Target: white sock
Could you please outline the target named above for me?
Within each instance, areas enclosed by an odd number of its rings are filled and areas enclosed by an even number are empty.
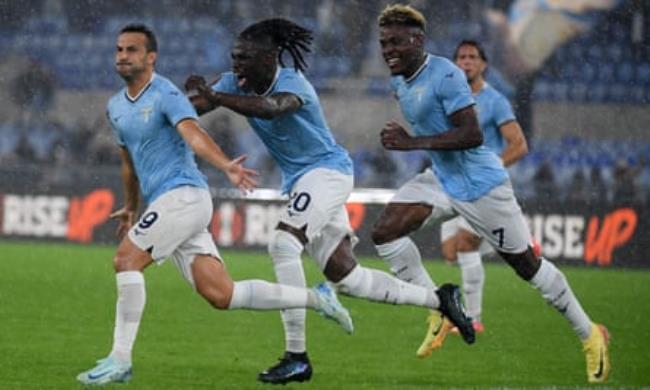
[[[143,274],[138,271],[125,271],[116,274],[118,296],[116,306],[116,313],[113,346],[110,356],[127,363],[131,363],[132,357],[132,350],[135,340],[145,304],[146,298],[145,284]]]
[[[437,309],[440,304],[438,297],[434,290],[404,282],[389,274],[382,271],[367,268],[357,265],[346,277],[337,284],[340,289],[341,293],[374,301],[395,304],[404,304],[427,307],[431,309]]]
[[[530,282],[535,288],[539,290],[546,301],[555,308],[569,321],[581,340],[585,340],[589,335],[591,327],[591,321],[585,312],[572,291],[563,273],[547,260],[542,257],[540,268]]]
[[[235,282],[229,309],[275,310],[279,309],[296,308],[315,307],[316,301],[311,291],[307,289],[273,283],[262,280],[244,280]]]
[[[296,237],[289,233],[280,230],[276,230],[275,235],[272,241],[269,245],[269,252],[272,257],[277,281],[282,284],[287,285],[305,288],[306,283],[301,256],[303,246]],[[306,351],[306,337],[305,333],[306,311],[303,307],[298,309],[290,309],[281,311],[281,315],[285,333],[285,350],[289,352],[301,353]]]
[[[420,253],[414,242],[408,237],[403,237],[393,241],[375,246],[379,256],[385,260],[390,264],[392,273],[401,280],[410,283],[430,289],[434,290],[437,288],[427,271],[423,266]]]
[[[472,252],[457,252],[458,261],[461,271],[462,283],[463,291],[467,313],[473,320],[479,322],[481,321],[482,301],[482,296],[485,279],[485,273],[480,254],[477,250]]]

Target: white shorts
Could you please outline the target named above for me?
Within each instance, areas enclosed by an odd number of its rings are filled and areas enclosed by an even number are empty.
[[[426,170],[412,178],[399,188],[389,203],[417,203],[429,205],[433,207],[432,213],[425,222],[425,224],[430,223],[436,224],[440,222],[445,221],[458,215],[452,206],[449,199],[435,175],[431,169],[427,168]]]
[[[514,194],[510,181],[507,181],[493,189],[489,193],[478,199],[470,202],[461,201],[450,198],[453,207],[460,214],[479,236],[483,237],[496,251],[514,254],[524,252],[532,241],[529,229],[524,219],[523,214]]]
[[[480,236],[472,227],[467,221],[466,219],[461,216],[456,217],[442,223],[440,228],[441,238],[441,243],[455,236],[458,231],[462,229],[471,233],[477,236]],[[481,255],[485,255],[494,254],[495,252],[491,245],[485,240],[481,236],[481,243],[478,249]]]
[[[343,174],[334,170],[323,168],[316,168],[303,175],[293,186],[286,208],[281,214],[279,220],[295,228],[300,229],[306,226],[306,236],[308,240],[305,248],[314,259],[320,268],[324,270],[328,260],[341,241],[346,236],[350,236],[354,244],[357,240],[350,225],[348,215],[345,204],[353,188],[353,176]]]
[[[208,190],[201,188],[189,186],[182,186],[174,189],[163,194],[150,204],[137,223],[133,225],[127,235],[137,247],[150,253],[154,261],[159,265],[170,257],[177,268],[188,282],[194,287],[194,282],[191,270],[195,255],[210,255],[220,260],[219,253],[207,228],[212,218],[213,208],[211,197]]]

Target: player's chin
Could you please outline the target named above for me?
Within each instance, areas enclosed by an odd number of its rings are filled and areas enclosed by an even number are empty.
[[[388,65],[389,71],[392,76],[396,76],[401,74],[403,73],[403,69],[401,67],[397,66],[392,66]]]

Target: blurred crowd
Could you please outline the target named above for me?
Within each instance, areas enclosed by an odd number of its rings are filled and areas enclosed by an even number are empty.
[[[80,166],[113,167],[120,162],[116,147],[103,112],[91,120],[75,118],[57,120],[48,115],[58,88],[111,90],[119,84],[110,66],[115,32],[128,21],[139,20],[152,24],[160,37],[167,61],[161,61],[160,71],[177,81],[191,72],[208,73],[228,67],[228,40],[252,21],[271,16],[287,16],[318,32],[307,75],[321,93],[333,92],[326,80],[354,78],[364,81],[367,95],[389,96],[385,73],[375,46],[374,17],[388,0],[321,0],[307,6],[304,0],[186,0],[181,6],[173,0],[66,0],[0,0],[0,51],[30,58],[30,65],[20,69],[8,87],[10,100],[24,112],[9,119],[0,118],[0,179],[18,179],[17,167],[33,166],[47,176],[46,182],[74,182]],[[540,197],[573,200],[614,200],[648,201],[650,190],[650,143],[582,139],[536,140],[532,135],[532,101],[568,101],[583,104],[648,104],[650,94],[650,2],[641,0],[491,0],[478,2],[467,0],[409,1],[423,12],[429,21],[430,51],[449,56],[460,38],[484,38],[491,62],[488,80],[513,100],[517,116],[529,139],[532,153],[510,170],[513,182],[522,198]],[[387,152],[377,146],[348,146],[355,163],[356,186],[395,188],[429,164],[424,154]],[[276,166],[256,136],[249,129],[235,129],[227,116],[217,115],[205,126],[230,155],[249,154],[249,164],[262,173],[262,186],[277,187],[280,180]],[[553,29],[570,31],[560,37],[543,36],[547,47],[529,39],[548,15],[553,16]],[[223,177],[206,169],[215,185],[225,184]],[[524,56],[526,47],[536,46],[534,55]],[[222,51],[212,49],[219,43]]]
[[[648,162],[650,143],[627,143],[616,140],[582,141],[569,138],[560,140],[546,140],[537,144],[528,156],[510,168],[510,177],[521,199],[555,199],[570,201],[605,202],[650,202],[650,166]],[[58,122],[31,118],[0,124],[0,177],[29,167],[41,172],[47,176],[35,181],[43,185],[63,185],[76,181],[82,171],[119,173],[120,158],[111,129],[102,115],[91,123],[80,122],[70,127]],[[431,162],[424,153],[403,153],[386,151],[380,147],[360,146],[349,150],[354,162],[356,187],[371,188],[397,188],[417,173],[429,167]],[[205,127],[229,156],[248,154],[247,165],[259,171],[262,187],[278,188],[281,178],[277,166],[257,136],[248,128],[236,129],[227,115],[218,114],[211,117]],[[211,185],[228,186],[227,178],[205,164],[203,171],[208,175]]]

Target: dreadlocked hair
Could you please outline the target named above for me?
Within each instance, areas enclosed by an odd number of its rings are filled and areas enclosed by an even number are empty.
[[[249,26],[239,34],[239,38],[250,41],[259,42],[265,39],[270,39],[271,44],[279,49],[278,58],[280,65],[284,67],[282,56],[285,51],[289,52],[293,60],[295,70],[303,71],[308,67],[305,58],[305,53],[311,52],[310,45],[313,39],[313,35],[312,31],[286,19],[280,18],[274,18],[272,19],[266,19]]]
[[[378,18],[378,22],[380,27],[392,25],[400,25],[404,26],[417,27],[425,31],[426,29],[426,21],[422,13],[409,5],[395,4],[386,7],[381,13]]]

